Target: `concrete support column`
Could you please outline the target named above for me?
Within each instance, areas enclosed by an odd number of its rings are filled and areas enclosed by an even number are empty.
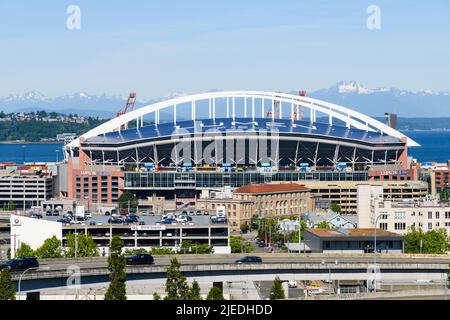
[[[286,300],[287,299],[289,299],[289,289],[288,282],[284,281],[286,282],[282,282],[282,286],[285,293]]]

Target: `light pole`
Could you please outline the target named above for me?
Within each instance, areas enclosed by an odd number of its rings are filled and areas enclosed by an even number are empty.
[[[376,294],[377,286],[377,266],[376,268],[377,259],[376,261],[377,255],[377,239],[376,235],[377,225],[378,219],[379,219],[384,216],[385,216],[389,215],[384,213],[383,214],[379,214],[376,218],[374,224],[374,269],[375,273],[374,286],[374,291]]]
[[[75,232],[74,239],[75,241],[74,246],[74,257],[77,258],[78,243],[77,242],[77,227],[78,219],[76,213],[76,203],[74,200],[73,205],[73,212],[72,212],[74,216],[75,220]]]
[[[322,260],[322,265],[326,266],[324,265],[327,264],[328,266],[329,271],[329,275],[328,284],[330,285],[332,283],[331,278],[331,263],[326,263],[325,260]],[[338,265],[338,260],[335,260],[334,264],[337,265]],[[334,293],[334,290],[333,291]]]
[[[21,281],[26,272],[30,271],[31,270],[48,270],[51,268],[47,266],[47,267],[40,268],[38,267],[32,267],[27,269],[20,275],[18,283],[18,300],[20,300],[21,292]]]

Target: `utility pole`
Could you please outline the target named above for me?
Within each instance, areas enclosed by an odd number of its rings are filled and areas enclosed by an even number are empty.
[[[73,205],[73,212],[75,220],[75,235],[74,253],[74,257],[77,258],[78,243],[77,240],[77,227],[78,219],[76,213],[76,203],[74,200]]]

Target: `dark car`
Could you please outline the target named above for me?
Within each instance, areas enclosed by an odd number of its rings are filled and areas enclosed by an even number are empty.
[[[128,223],[138,223],[139,221],[139,217],[135,215],[129,215],[127,216],[125,221]]]
[[[164,224],[171,224],[176,221],[173,219],[166,218],[166,219],[161,220],[161,223]]]
[[[26,270],[30,268],[38,268],[39,266],[38,260],[35,258],[29,257],[31,258],[20,258],[9,260],[6,262],[0,265],[0,270],[7,269],[10,271],[15,271]]]
[[[108,223],[113,224],[122,224],[124,221],[120,218],[116,217],[112,217],[108,219]]]
[[[139,225],[145,225],[146,224],[145,221],[141,221],[140,220]]]
[[[139,253],[134,255],[126,257],[126,261],[127,265],[149,265],[154,263],[154,257],[149,254]]]
[[[248,256],[244,257],[235,261],[237,263],[262,263],[262,261],[261,257],[255,256]]]
[[[65,224],[70,224],[71,220],[71,219],[67,217],[63,217],[65,218],[62,218],[58,220],[57,221],[57,222]]]

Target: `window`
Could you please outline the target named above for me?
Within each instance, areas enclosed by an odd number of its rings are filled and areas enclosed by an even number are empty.
[[[445,219],[450,219],[450,212],[445,212]]]
[[[431,231],[432,229],[432,223],[430,223],[432,222],[428,223],[428,230]]]
[[[394,227],[396,231],[397,230],[406,230],[406,223],[395,223]]]
[[[388,228],[388,223],[380,223],[380,229],[385,230],[389,229]]]
[[[428,212],[428,219],[432,219],[432,212]]]
[[[440,213],[438,212],[437,211],[435,215],[437,220],[438,219],[440,218]]]

